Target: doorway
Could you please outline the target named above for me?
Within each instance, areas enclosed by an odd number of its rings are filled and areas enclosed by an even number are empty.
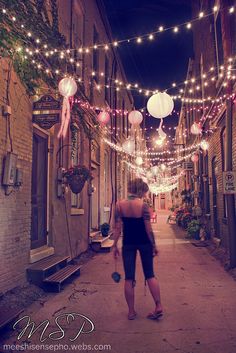
[[[33,150],[32,173],[31,202],[32,204],[31,229],[31,249],[35,249],[47,244],[47,197],[48,189],[47,191],[48,175],[48,136],[39,130],[34,129],[33,134]]]
[[[160,208],[161,210],[165,210],[166,208],[166,203],[165,194],[161,194],[160,201]]]
[[[218,183],[217,179],[218,169],[218,165],[216,157],[214,157],[212,161],[212,184],[213,202],[213,224],[216,238],[217,237],[219,237],[219,231],[218,212],[218,206],[217,208],[218,202]]]

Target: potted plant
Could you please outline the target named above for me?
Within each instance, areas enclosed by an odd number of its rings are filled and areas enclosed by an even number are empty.
[[[92,179],[92,177],[91,173],[87,167],[78,165],[76,166],[74,166],[65,171],[63,175],[66,179],[66,183],[70,186],[71,191],[76,194],[80,193],[82,190],[86,181]]]
[[[196,240],[200,240],[200,234],[201,224],[199,220],[192,220],[188,225],[187,230],[189,237],[194,238]]]
[[[100,230],[101,232],[103,237],[104,237],[108,236],[110,228],[110,225],[108,223],[104,223],[100,226]]]

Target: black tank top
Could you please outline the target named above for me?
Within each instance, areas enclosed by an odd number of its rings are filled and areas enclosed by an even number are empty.
[[[139,218],[131,217],[123,217],[122,215],[123,227],[123,245],[136,245],[151,244],[150,240],[146,231],[145,225],[143,216]]]

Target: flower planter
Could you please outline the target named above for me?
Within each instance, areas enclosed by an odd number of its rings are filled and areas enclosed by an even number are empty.
[[[86,180],[87,179],[83,179],[85,178],[78,175],[74,175],[67,179],[67,180],[71,190],[74,194],[79,194],[82,190],[85,184]]]
[[[190,237],[196,240],[200,240],[200,230],[197,230],[199,231],[189,233]]]
[[[89,170],[84,166],[75,166],[65,171],[64,176],[64,177],[66,180],[66,182],[69,186],[71,190],[74,194],[79,194],[82,190],[84,186],[86,181],[92,179],[92,176]]]

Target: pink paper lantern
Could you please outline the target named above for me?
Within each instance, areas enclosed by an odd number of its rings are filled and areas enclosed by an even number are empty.
[[[191,127],[191,133],[195,135],[197,135],[201,134],[202,130],[201,124],[199,123],[194,122]]]
[[[110,117],[109,113],[105,111],[101,111],[98,115],[97,117],[98,121],[102,124],[106,124],[110,121]]]
[[[196,154],[195,154],[191,157],[191,161],[195,163],[197,163],[199,160],[199,156]]]

